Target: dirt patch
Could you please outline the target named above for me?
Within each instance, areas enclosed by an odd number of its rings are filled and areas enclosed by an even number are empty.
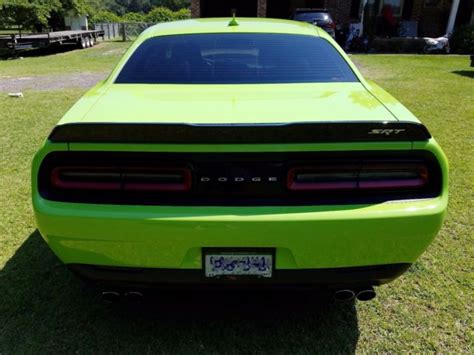
[[[25,90],[45,91],[56,90],[71,88],[87,88],[91,87],[101,80],[102,80],[108,75],[105,73],[94,73],[86,72],[84,73],[80,73],[56,75],[23,77],[0,77],[0,92],[4,92],[8,93],[15,92],[21,92]]]

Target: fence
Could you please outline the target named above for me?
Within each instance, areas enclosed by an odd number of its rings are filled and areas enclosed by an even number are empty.
[[[126,41],[135,39],[138,35],[146,29],[155,24],[153,23],[95,23],[95,30],[104,30],[104,39],[108,39],[108,40],[121,38],[123,42]]]

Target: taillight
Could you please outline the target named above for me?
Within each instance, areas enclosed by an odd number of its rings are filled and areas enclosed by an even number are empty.
[[[287,177],[287,189],[294,191],[336,191],[359,190],[390,190],[419,189],[424,187],[428,184],[429,180],[428,168],[422,163],[396,163],[390,164],[368,163],[364,163],[358,166],[342,166],[332,165],[309,167],[311,166],[290,168]]]
[[[135,191],[168,191],[172,192],[187,191],[191,189],[191,171],[186,168],[131,168],[124,171],[123,176],[124,190]]]
[[[411,189],[422,188],[427,184],[429,179],[427,166],[416,164],[398,164],[390,165],[364,165],[360,171],[359,176],[359,189]]]
[[[354,167],[346,166],[326,166],[324,167],[299,167],[290,169],[288,173],[287,182],[288,189],[296,191],[307,190],[348,190],[357,188],[357,172]]]
[[[153,168],[127,167],[88,167],[84,166],[76,167],[56,167],[51,172],[51,184],[54,188],[66,190],[100,190],[109,191],[113,190],[136,191],[159,191],[182,192],[190,190],[192,182],[192,177],[190,169],[186,168],[159,167]]]
[[[61,189],[88,190],[120,190],[121,186],[121,176],[118,169],[111,167],[56,167],[51,172],[51,185],[55,188]]]
[[[129,152],[69,151],[49,153],[42,161],[38,171],[37,188],[41,197],[49,201],[77,203],[123,205],[180,206],[300,206],[366,204],[398,200],[440,197],[442,186],[442,172],[435,156],[426,151],[369,151],[257,153],[203,153]]]

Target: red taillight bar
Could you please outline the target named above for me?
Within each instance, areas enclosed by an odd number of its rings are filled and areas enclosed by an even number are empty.
[[[50,179],[52,187],[60,189],[83,190],[111,190],[163,192],[184,192],[191,190],[192,180],[191,169],[180,167],[156,167],[151,168],[131,167],[91,167],[87,166],[69,167],[57,167],[52,170]]]
[[[394,190],[422,188],[428,184],[429,178],[428,168],[423,164],[410,163],[376,164],[363,164],[360,166],[336,166],[296,167],[289,169],[287,177],[287,189],[294,191],[332,191],[392,189]]]
[[[287,176],[287,188],[294,191],[305,191],[312,190],[316,191],[325,190],[351,190],[357,188],[357,175],[351,167],[343,166],[339,167],[300,167],[290,169]],[[311,181],[311,177],[313,177],[313,181]]]
[[[363,166],[359,174],[359,188],[364,190],[375,189],[388,189],[421,188],[428,183],[429,176],[427,167],[423,165],[413,164],[401,164],[397,165],[383,165]]]
[[[120,173],[118,169],[111,167],[55,167],[51,173],[51,183],[53,187],[60,189],[89,190],[121,190]]]
[[[133,191],[159,191],[182,192],[188,191],[191,189],[192,181],[192,175],[190,169],[186,168],[129,168],[124,170],[123,176],[124,186],[124,190]],[[153,178],[155,178],[162,181],[153,181]],[[162,180],[169,180],[167,182]]]

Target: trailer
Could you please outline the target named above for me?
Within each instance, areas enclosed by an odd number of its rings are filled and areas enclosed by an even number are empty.
[[[5,49],[14,52],[31,49],[45,48],[67,44],[75,44],[81,48],[87,48],[93,46],[97,41],[100,36],[104,40],[104,30],[68,30],[66,31],[58,31],[42,33],[14,34],[4,35],[0,36],[0,49]]]

